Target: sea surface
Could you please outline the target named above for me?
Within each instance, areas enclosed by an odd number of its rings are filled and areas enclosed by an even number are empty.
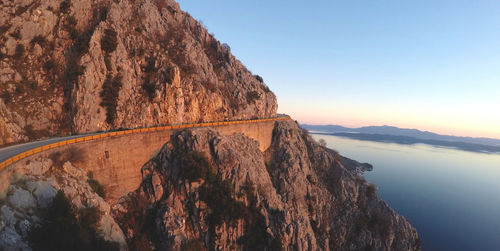
[[[360,162],[367,162],[373,165],[373,171],[364,173],[365,178],[378,187],[378,195],[383,199],[396,211],[407,218],[417,230],[422,241],[423,250],[500,250],[500,154],[477,153],[438,147],[423,144],[407,145],[356,140],[334,136],[311,134],[317,140],[321,138],[326,140],[328,147],[336,150],[342,155],[356,160]]]

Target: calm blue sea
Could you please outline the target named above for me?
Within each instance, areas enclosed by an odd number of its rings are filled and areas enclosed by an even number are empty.
[[[312,134],[315,139],[325,139],[329,148],[337,150],[340,154],[361,162],[368,162],[374,166],[374,170],[365,174],[366,179],[378,187],[378,195],[399,213],[407,218],[418,231],[423,243],[423,250],[500,250],[500,155],[468,152],[459,150],[443,148],[423,144],[405,145],[356,140],[332,136]]]

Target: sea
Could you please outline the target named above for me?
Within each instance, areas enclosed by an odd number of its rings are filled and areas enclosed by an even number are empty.
[[[406,145],[358,140],[335,136],[311,134],[316,140],[323,139],[327,142],[327,147],[336,150],[342,155],[360,162],[366,162],[373,165],[373,170],[364,174],[366,179],[378,187],[377,195],[384,200],[397,212],[407,218],[417,230],[422,241],[423,250],[437,250],[441,251],[452,250],[500,250],[500,154],[477,153],[423,144]]]

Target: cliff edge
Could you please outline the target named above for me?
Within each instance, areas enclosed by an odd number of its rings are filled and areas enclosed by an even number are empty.
[[[271,147],[264,153],[259,151],[257,143],[241,135],[223,136],[211,129],[202,129],[183,131],[172,137],[172,141],[166,144],[157,156],[142,168],[143,182],[138,190],[122,198],[112,210],[126,236],[129,246],[153,248],[162,250],[179,249],[191,244],[206,250],[230,250],[234,249],[253,250],[419,250],[420,246],[417,232],[404,217],[400,216],[376,196],[376,188],[367,182],[359,175],[348,170],[342,165],[340,156],[318,144],[294,122],[276,122]],[[149,225],[143,222],[149,218]]]

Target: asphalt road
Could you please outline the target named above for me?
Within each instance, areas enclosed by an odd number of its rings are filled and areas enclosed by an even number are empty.
[[[91,133],[89,134],[75,135],[63,137],[58,137],[34,142],[30,142],[11,146],[0,148],[0,163],[16,155],[35,148],[46,145],[62,141],[67,140],[89,136],[98,134],[100,133]],[[287,115],[281,114],[279,114],[275,117],[277,118],[289,117]]]
[[[29,150],[42,146],[47,145],[58,142],[71,139],[83,137],[91,135],[96,135],[94,134],[86,134],[82,135],[77,135],[62,137],[51,138],[49,139],[38,141],[25,143],[6,147],[2,148],[0,148],[0,163],[6,160],[11,157]]]

